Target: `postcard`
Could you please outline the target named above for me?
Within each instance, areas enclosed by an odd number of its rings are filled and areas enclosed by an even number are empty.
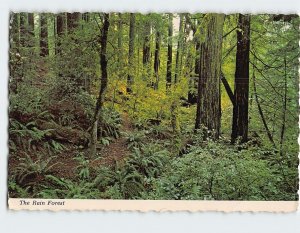
[[[10,210],[120,210],[153,211],[254,211],[290,212],[297,210],[299,181],[298,177],[299,93],[299,16],[295,14],[194,13],[174,12],[170,13],[106,12],[11,12],[9,30],[9,114],[8,201]]]

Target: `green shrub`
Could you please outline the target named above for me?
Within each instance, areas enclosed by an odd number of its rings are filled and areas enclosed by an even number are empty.
[[[153,192],[148,197],[156,199],[185,199],[202,200],[206,199],[223,200],[278,200],[295,199],[294,194],[289,195],[286,191],[279,188],[283,181],[282,174],[275,174],[278,168],[270,166],[267,161],[258,159],[253,156],[254,151],[246,151],[238,152],[232,148],[216,143],[211,142],[203,147],[193,147],[190,152],[182,158],[178,158],[173,160],[168,171],[155,181],[153,185]]]
[[[134,199],[139,197],[141,192],[144,191],[143,181],[143,177],[132,167],[127,165],[121,165],[117,164],[114,168],[107,168],[101,167],[97,173],[99,174],[94,181],[96,187],[100,190],[104,190],[103,197],[109,199],[113,198],[128,199]]]
[[[35,182],[34,178],[39,177],[43,178],[46,175],[50,173],[51,169],[55,166],[61,164],[57,162],[56,163],[52,161],[57,157],[54,156],[50,157],[46,157],[46,156],[42,154],[38,154],[36,159],[33,159],[30,155],[26,154],[26,157],[22,158],[20,158],[20,163],[16,166],[14,170],[17,183],[25,185],[31,185]]]
[[[141,149],[137,148],[134,148],[134,151],[129,158],[126,163],[130,166],[132,167],[142,175],[150,178],[151,177],[157,177],[161,172],[165,165],[168,160],[168,158],[169,154],[167,150],[164,150],[159,146],[155,144],[149,144],[146,146],[142,146]]]
[[[95,189],[94,183],[84,180],[76,182],[68,179],[60,178],[56,177],[52,175],[48,175],[47,174],[46,179],[48,183],[47,185],[42,185],[42,189],[41,190],[38,194],[39,197],[44,198],[59,198],[66,199],[64,198],[77,199],[93,199],[100,198],[100,192],[96,187]]]
[[[124,133],[125,138],[128,149],[141,148],[145,142],[146,136],[144,132],[145,131],[135,131],[128,133]]]
[[[102,119],[102,123],[99,127],[99,133],[104,137],[110,137],[119,138],[120,136],[120,131],[122,120],[120,115],[117,111],[112,108],[103,108],[102,114],[101,115]]]

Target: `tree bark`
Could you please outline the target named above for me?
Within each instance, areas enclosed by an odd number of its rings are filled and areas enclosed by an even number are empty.
[[[144,37],[143,46],[143,79],[148,82],[151,83],[150,76],[150,39],[151,29],[150,16],[149,14],[145,16],[145,21],[143,37]]]
[[[97,99],[96,107],[92,126],[91,131],[90,152],[91,157],[95,157],[96,155],[96,148],[98,139],[97,138],[98,122],[100,126],[101,124],[101,116],[103,104],[104,104],[105,94],[107,87],[108,80],[107,73],[107,54],[106,56],[107,50],[106,52],[107,44],[108,32],[110,23],[109,22],[109,14],[105,13],[104,15],[104,19],[102,31],[100,44],[101,44],[100,54],[100,58],[101,74],[102,75],[98,98]]]
[[[280,155],[283,156],[283,149],[284,137],[286,124],[286,120],[287,102],[287,70],[286,55],[284,58],[284,94],[283,101],[282,118],[282,123],[280,137]]]
[[[56,29],[56,54],[60,54],[61,52],[61,43],[62,37],[65,33],[66,29],[66,20],[65,13],[59,13],[58,15],[57,13],[56,20],[57,24]]]
[[[234,95],[229,84],[226,79],[223,73],[221,71],[221,80],[227,93],[229,98],[230,98],[232,104],[234,104]]]
[[[82,14],[82,18],[87,24],[90,20],[90,17],[89,12],[84,13]]]
[[[146,66],[147,66],[150,60],[150,40],[151,26],[149,18],[149,15],[147,15],[146,18],[146,20],[144,28],[144,35],[143,52],[143,65]]]
[[[130,19],[129,38],[129,44],[128,63],[128,70],[127,83],[127,87],[126,89],[127,93],[132,93],[132,86],[134,82],[134,69],[133,65],[134,57],[134,47],[135,29],[135,15],[136,14],[132,13],[130,15]]]
[[[186,17],[190,24],[193,32],[195,47],[196,54],[194,64],[194,70],[195,76],[190,77],[189,84],[188,99],[188,103],[193,104],[197,103],[197,93],[198,92],[194,91],[198,89],[198,82],[197,77],[199,77],[200,67],[200,42],[198,37],[196,37],[197,28],[198,27],[196,26],[200,24],[198,20],[198,23],[192,23],[192,22],[189,17]]]
[[[235,80],[234,101],[233,110],[232,127],[231,142],[234,143],[238,137],[241,137],[241,143],[248,141],[248,111],[249,87],[249,61],[250,39],[250,15],[245,15],[239,14],[238,26],[239,30],[237,30],[237,42],[236,63]]]
[[[73,12],[75,13],[67,13],[67,25],[68,33],[72,33],[75,28],[79,25],[79,22],[81,17],[81,13],[77,12]]]
[[[154,89],[157,90],[158,90],[159,82],[159,73],[160,57],[160,49],[161,37],[160,33],[158,29],[156,29],[156,38],[155,47],[154,64],[154,68],[155,80]]]
[[[11,19],[10,37],[11,43],[11,48],[15,49],[15,52],[19,52],[20,42],[20,20],[19,13],[11,13],[10,17]]]
[[[172,45],[173,27],[173,14],[169,13],[169,18],[168,35],[168,50],[167,67],[166,83],[166,87],[167,91],[171,86],[172,80]]]
[[[119,52],[118,57],[119,66],[120,70],[123,69],[123,48],[122,46],[123,42],[122,44],[123,30],[123,18],[121,13],[118,13],[119,20],[118,21],[118,54]]]
[[[49,55],[48,40],[48,30],[47,19],[47,15],[45,13],[41,13],[40,16],[40,56],[45,57]]]
[[[26,31],[27,17],[27,13],[19,13],[20,17],[20,25],[19,23],[20,29],[20,43],[21,47],[25,47],[27,46],[26,39],[26,35],[27,35]]]
[[[35,36],[34,29],[34,13],[28,13],[28,33],[29,37],[28,40],[28,45],[29,47],[33,47],[34,45]]]
[[[221,118],[220,95],[220,84],[221,64],[222,42],[222,37],[224,18],[224,14],[207,14],[204,19],[208,23],[204,26],[203,35],[205,39],[200,41],[200,59],[198,87],[197,110],[195,124],[195,129],[204,129],[204,138],[210,137],[214,139],[218,139],[220,132]]]
[[[183,31],[183,14],[180,14],[180,21],[179,25],[178,40],[177,44],[176,59],[175,72],[174,81],[175,85],[179,80],[181,68],[181,63],[182,49]]]

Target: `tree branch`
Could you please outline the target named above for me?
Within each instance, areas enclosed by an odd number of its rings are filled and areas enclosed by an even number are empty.
[[[228,95],[230,99],[232,104],[234,105],[234,95],[229,84],[226,79],[224,74],[223,73],[222,71],[221,74],[220,78],[223,84]]]

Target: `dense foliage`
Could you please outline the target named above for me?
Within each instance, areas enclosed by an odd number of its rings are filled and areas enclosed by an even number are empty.
[[[241,37],[246,35],[239,26],[243,22],[243,15],[191,14],[179,14],[79,13],[12,13],[10,29],[9,138],[9,171],[8,184],[10,197],[69,198],[207,200],[297,200],[298,180],[298,97],[299,17],[294,15],[249,15],[249,35],[250,50],[243,52],[249,55],[248,68],[242,67],[249,77],[246,123],[246,134],[233,138],[233,104],[243,105],[245,99],[231,99],[228,87],[237,95],[237,68],[244,65],[238,61],[237,34]],[[223,86],[219,78],[221,74],[229,86]],[[212,82],[221,89],[219,93],[210,86]],[[90,148],[96,136],[97,142],[94,146],[96,153]],[[203,79],[204,74],[209,75],[207,83]],[[237,122],[245,119],[236,118]]]

